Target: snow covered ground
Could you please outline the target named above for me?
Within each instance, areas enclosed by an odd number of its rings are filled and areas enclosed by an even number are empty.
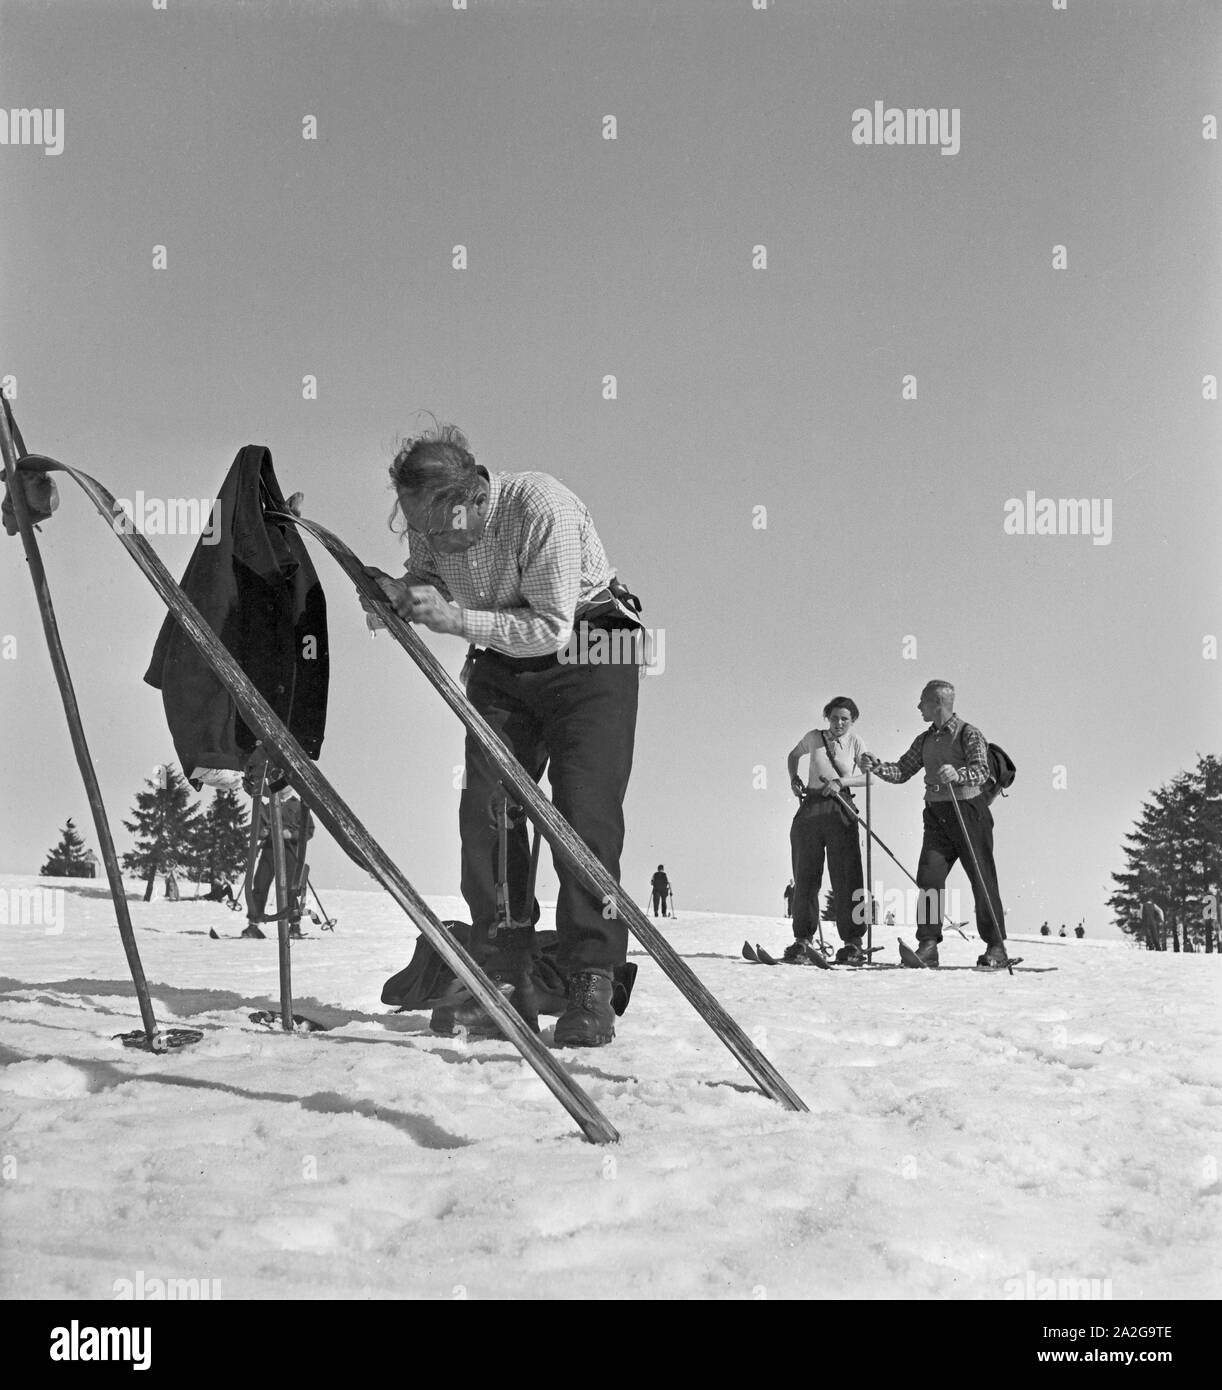
[[[1017,1298],[1075,1289],[1117,1299],[1219,1297],[1221,958],[1140,953],[1125,944],[1023,939],[1011,949],[1043,972],[989,977],[969,970],[978,947],[948,937],[941,973],[901,971],[889,936],[884,969],[860,972],[750,966],[738,954],[744,937],[780,950],[789,935],[783,920],[683,912],[673,942],[808,1103],[810,1114],[788,1114],[762,1095],[645,954],[632,1005],[611,1048],[563,1054],[566,1064],[624,1136],[615,1148],[592,1147],[509,1044],[433,1038],[425,1014],[392,1014],[378,1002],[382,980],[409,959],[414,930],[381,892],[321,891],[340,926],[295,947],[296,1008],[335,1026],[307,1038],[266,1031],[247,1016],[276,1002],[276,943],[209,939],[208,929],[237,934],[243,918],[207,902],[142,903],[133,884],[131,910],[160,1021],[204,1030],[201,1044],[161,1058],[123,1047],[113,1036],[140,1024],[104,883],[53,881],[67,892],[37,921],[26,890],[52,881],[0,875],[0,1116],[0,1294],[8,1298],[105,1298],[153,1279],[194,1281],[213,1297]],[[460,916],[459,902],[434,900],[440,916]]]

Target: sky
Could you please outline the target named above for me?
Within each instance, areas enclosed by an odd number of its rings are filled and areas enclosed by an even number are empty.
[[[119,497],[212,497],[240,446],[267,444],[283,488],[370,564],[401,566],[386,470],[396,441],[426,410],[459,424],[489,471],[550,471],[586,501],[613,564],[665,636],[666,669],[643,686],[622,878],[639,900],[664,861],[679,908],[779,913],[789,869],[787,754],[835,694],[855,699],[866,746],[895,759],[919,732],[918,692],[931,677],[955,682],[960,712],[1008,750],[1019,770],[1011,795],[994,806],[998,873],[1011,931],[1067,922],[1107,935],[1109,881],[1143,797],[1219,744],[1219,475],[1219,409],[1203,382],[1221,373],[1218,145],[1202,123],[1218,111],[1222,15],[1213,3],[815,3],[687,0],[599,3],[241,3],[0,0],[0,107],[62,110],[62,152],[0,142],[0,374],[29,447],[92,473]],[[318,553],[331,613],[332,701],[320,767],[422,893],[457,892],[459,724],[387,634],[371,640],[347,580]],[[133,796],[172,753],[159,695],[141,681],[163,613],[158,599],[84,498],[69,483],[40,540],[88,735],[121,851]],[[96,845],[17,539],[0,540],[0,683],[9,738],[0,821],[0,870],[34,872],[69,815]],[[1007,501],[1094,498],[1108,536],[1006,533]],[[854,143],[874,104],[944,111],[957,145]],[[874,826],[911,869],[920,850],[920,780],[875,791]],[[362,887],[363,877],[323,832],[315,839],[315,883]],[[158,554],[180,575],[196,537],[150,535]],[[460,639],[428,637],[452,673],[463,664]],[[875,856],[885,890],[905,881]],[[539,896],[556,892],[546,855]]]

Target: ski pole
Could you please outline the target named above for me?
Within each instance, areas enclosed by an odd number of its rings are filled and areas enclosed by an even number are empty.
[[[988,907],[993,926],[1004,954],[1005,950],[1005,939],[987,887],[981,874],[974,847],[967,832],[958,797],[953,784],[947,784],[961,834],[971,860],[976,877]]]
[[[283,837],[283,820],[281,804],[277,793],[270,795],[270,839],[278,909],[276,917],[280,995],[281,1001],[281,1024],[283,1031],[291,1033],[294,1027],[292,1003],[290,917],[287,867]]]
[[[19,461],[27,452],[6,397],[0,417],[0,454],[3,460],[5,481],[24,549],[53,672],[61,698],[71,740],[91,813],[114,907],[116,921],[140,1013],[145,1041],[150,1051],[164,1054],[171,1044],[158,1025],[134,933],[120,869],[100,787],[87,739],[34,527],[19,471]],[[17,713],[4,721],[11,735],[17,729]],[[200,1032],[191,1041],[202,1039]]]
[[[308,887],[314,898],[323,917],[322,928],[326,930],[334,930],[335,922],[327,913],[315,888],[311,879],[307,879]]]
[[[904,866],[881,838],[842,796],[838,791],[832,794],[845,811],[849,813],[859,825],[866,829],[870,837],[892,860],[912,883],[919,889],[921,887],[914,876]],[[943,920],[967,940],[966,935],[943,913]]]
[[[866,847],[866,899],[867,921],[867,959],[872,962],[872,934],[874,910],[872,866],[872,850],[873,832],[871,826],[871,773],[867,769],[865,784],[865,826],[867,834]]]

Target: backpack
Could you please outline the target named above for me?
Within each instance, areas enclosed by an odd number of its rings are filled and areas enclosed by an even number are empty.
[[[999,745],[989,742],[987,746],[987,758],[990,781],[982,788],[981,797],[984,805],[990,806],[999,794],[1003,796],[1015,780],[1016,766],[1011,758]],[[961,731],[969,726],[963,721]]]
[[[982,796],[986,805],[991,805],[998,795],[1005,795],[1008,788],[1013,784],[1016,773],[1016,766],[1007,753],[999,745],[990,742],[987,746],[989,771],[992,779],[982,792]]]

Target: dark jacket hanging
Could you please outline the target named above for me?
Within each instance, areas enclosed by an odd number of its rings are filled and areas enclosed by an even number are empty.
[[[265,519],[264,507],[287,511],[266,447],[249,445],[239,451],[220,491],[213,538],[200,538],[180,585],[265,699],[312,759],[318,756],[324,735],[329,672],[325,598],[318,577],[294,526]],[[189,778],[195,768],[243,769],[256,743],[228,691],[171,614],[166,616],[144,681],[162,691],[167,719],[180,766]]]

